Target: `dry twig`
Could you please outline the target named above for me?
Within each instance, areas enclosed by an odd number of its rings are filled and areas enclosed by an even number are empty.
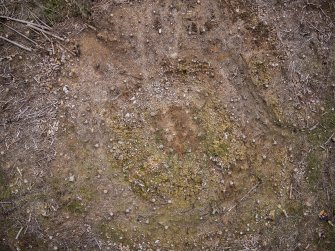
[[[17,240],[19,237],[24,227],[21,227],[17,234],[15,238]]]
[[[249,190],[237,203],[229,208],[225,213],[228,213],[229,212],[240,204],[248,195],[258,187],[261,183],[260,181],[259,183],[258,183]]]
[[[14,18],[6,16],[0,16],[0,18],[13,21],[19,22],[24,24],[33,26],[46,30],[52,30],[48,27],[43,25],[41,25],[31,22],[24,20]]]
[[[31,15],[36,19],[34,20],[40,23],[46,27],[48,27],[50,31],[52,28],[40,19],[36,14],[31,11],[29,11]]]
[[[27,47],[16,42],[6,38],[2,36],[0,36],[0,39],[2,39],[18,47],[27,51],[31,52],[33,50],[29,47]]]
[[[1,22],[0,23],[2,24],[11,30],[23,37],[37,46],[39,45],[33,40],[23,34],[15,29]]]
[[[64,41],[64,39],[53,33],[42,29],[33,25],[28,24],[27,26],[38,31],[40,31],[40,32],[51,36],[62,41]]]
[[[327,145],[334,136],[335,134],[335,132],[333,133],[332,134],[323,145]]]

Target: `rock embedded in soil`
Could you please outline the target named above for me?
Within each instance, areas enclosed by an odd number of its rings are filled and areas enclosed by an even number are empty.
[[[271,210],[268,215],[267,219],[271,221],[275,221],[276,214],[276,210]]]

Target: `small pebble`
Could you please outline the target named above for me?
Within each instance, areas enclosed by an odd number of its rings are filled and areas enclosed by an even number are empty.
[[[69,87],[65,85],[63,88],[64,93],[67,94],[69,93]]]
[[[313,204],[307,201],[305,204],[307,207],[311,207],[312,205]]]

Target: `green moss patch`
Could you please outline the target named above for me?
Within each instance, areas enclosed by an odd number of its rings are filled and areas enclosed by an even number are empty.
[[[308,138],[311,144],[315,146],[319,146],[321,144],[325,143],[330,136],[335,132],[335,111],[332,111],[330,107],[321,117],[318,126],[308,134]]]
[[[72,200],[66,205],[66,209],[70,212],[76,214],[81,214],[85,212],[85,207],[80,201],[76,200]]]
[[[318,183],[320,179],[321,175],[321,171],[322,161],[321,162],[320,157],[317,156],[316,153],[312,153],[314,154],[309,155],[307,159],[307,181],[312,188],[314,188]]]

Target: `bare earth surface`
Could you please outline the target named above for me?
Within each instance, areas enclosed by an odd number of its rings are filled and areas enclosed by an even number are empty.
[[[333,223],[335,200],[335,103],[335,50],[334,35],[335,5],[330,1],[185,1],[115,1],[92,2],[89,20],[67,18],[53,26],[52,32],[67,39],[63,41],[30,33],[30,37],[50,49],[49,53],[40,49],[28,53],[1,40],[0,113],[0,186],[1,250],[317,250],[335,250],[335,233]],[[4,25],[1,34],[10,34],[9,38],[20,40]],[[319,220],[320,210],[328,212],[327,220]],[[23,29],[21,25],[4,19],[6,24]]]

